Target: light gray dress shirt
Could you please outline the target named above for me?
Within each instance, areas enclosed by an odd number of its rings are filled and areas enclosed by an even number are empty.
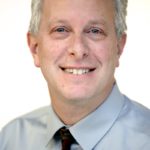
[[[150,110],[139,104],[135,102],[130,100],[125,96],[121,94],[116,84],[113,88],[111,93],[102,105],[93,112],[83,119],[74,125],[69,127],[70,131],[78,143],[80,144],[81,148],[74,148],[77,150],[83,149],[84,150],[150,150]],[[42,108],[23,116],[16,119],[11,122],[3,128],[0,134],[0,150],[61,150],[61,142],[54,139],[54,135],[56,131],[64,125],[60,120],[53,110],[51,106],[46,107]]]

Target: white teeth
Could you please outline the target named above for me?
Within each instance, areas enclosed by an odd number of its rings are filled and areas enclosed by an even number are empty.
[[[88,69],[64,69],[65,72],[76,75],[80,75],[90,72],[90,70]]]

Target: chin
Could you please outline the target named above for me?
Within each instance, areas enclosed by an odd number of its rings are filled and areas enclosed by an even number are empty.
[[[92,94],[88,93],[90,92],[85,91],[81,92],[81,90],[79,91],[78,89],[78,92],[72,92],[66,93],[64,94],[64,98],[68,101],[72,102],[76,102],[87,101],[88,99],[92,99]]]

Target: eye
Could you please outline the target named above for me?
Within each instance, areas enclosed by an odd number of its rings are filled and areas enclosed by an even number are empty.
[[[57,27],[59,28],[55,28],[54,31],[59,33],[68,32],[68,30],[64,27]]]
[[[101,30],[96,29],[92,29],[91,32],[96,34],[103,33],[99,31]]]
[[[65,32],[66,30],[62,27],[58,27],[60,28],[55,29],[55,32]]]
[[[64,26],[57,26],[53,28],[50,30],[50,34],[52,38],[53,37],[55,39],[63,39],[67,37],[68,37],[69,33],[70,30],[66,27]]]
[[[96,28],[90,28],[87,32],[87,33],[98,34],[103,34],[104,33],[102,29]]]
[[[87,28],[85,31],[85,32],[88,36],[90,38],[93,40],[101,40],[105,38],[106,37],[106,33],[105,32],[102,28],[98,27],[92,27],[94,26]]]

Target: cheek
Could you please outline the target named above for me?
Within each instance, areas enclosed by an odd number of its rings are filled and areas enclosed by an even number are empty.
[[[102,43],[96,46],[95,45],[95,50],[93,51],[96,58],[96,59],[104,65],[105,65],[107,64],[116,66],[118,61],[117,46],[111,43],[107,43],[109,42],[105,43]]]
[[[61,44],[57,42],[46,40],[42,42],[39,47],[40,51],[39,52],[40,60],[44,63],[54,63],[58,61],[63,54],[64,53],[63,49],[64,49],[62,45],[63,44]]]

